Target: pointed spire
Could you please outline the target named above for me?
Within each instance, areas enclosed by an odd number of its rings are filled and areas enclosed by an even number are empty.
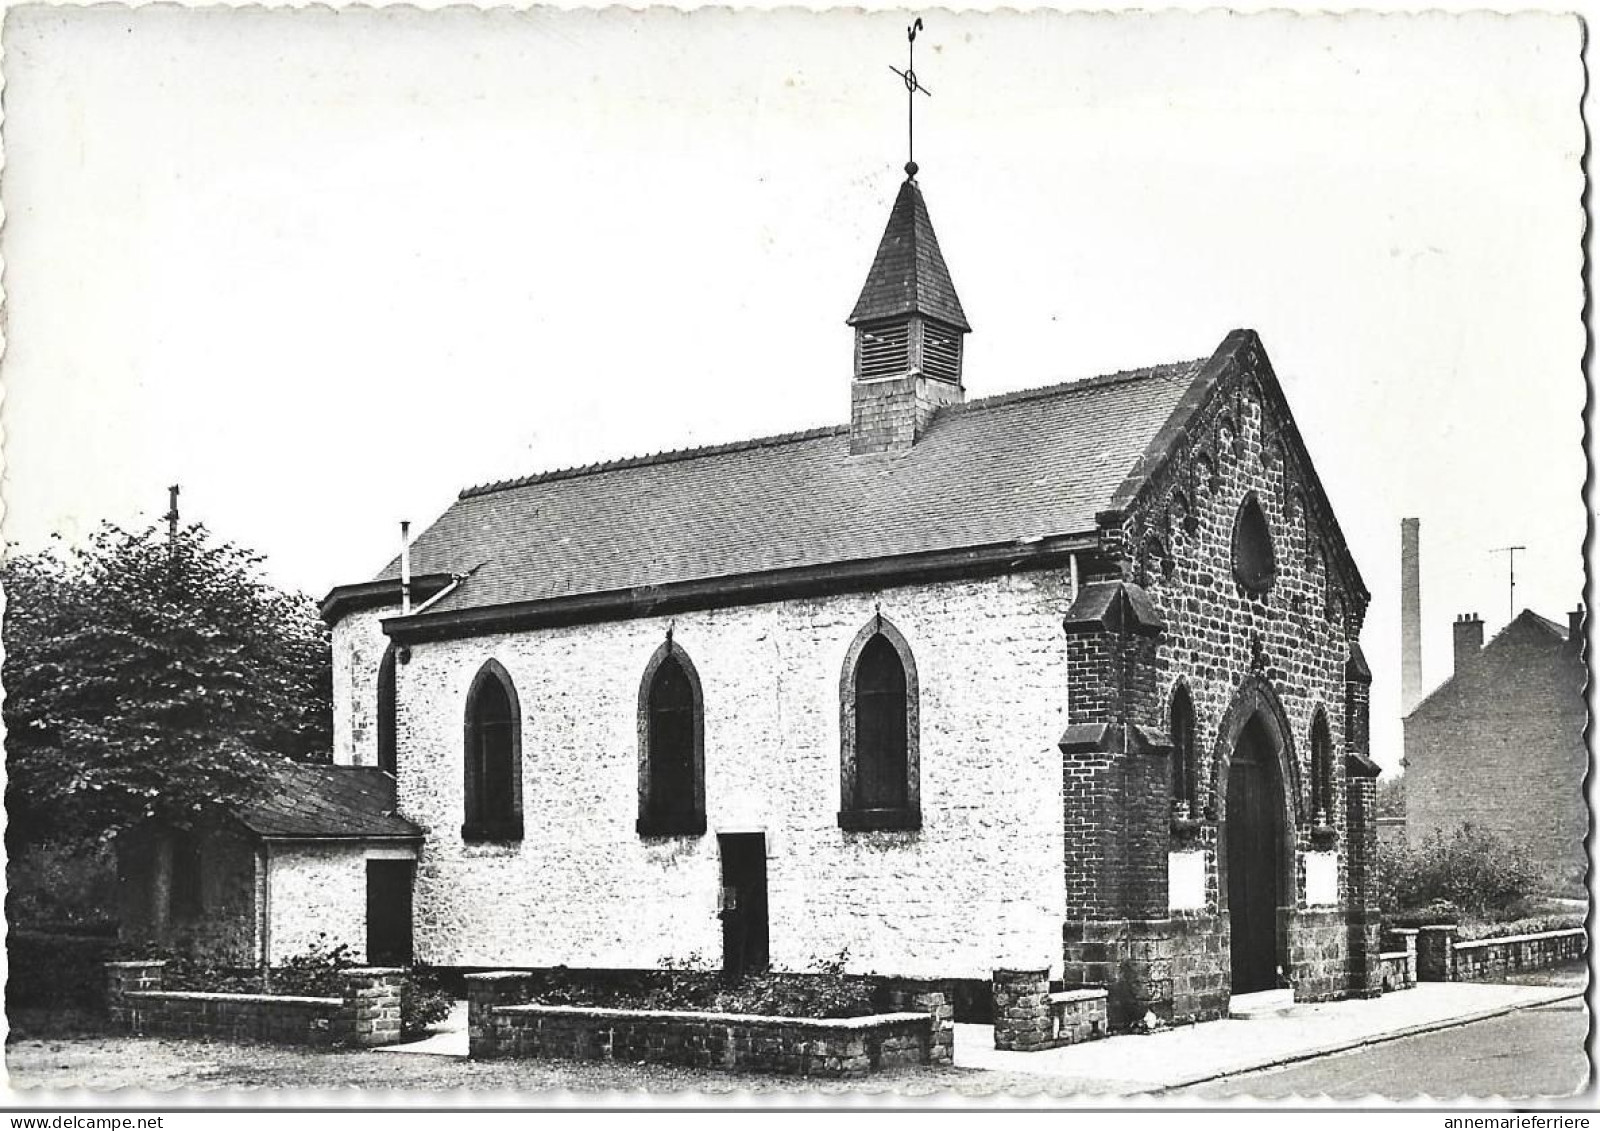
[[[918,314],[945,324],[966,334],[970,329],[941,252],[920,188],[910,175],[900,189],[869,274],[847,324],[853,325]]]

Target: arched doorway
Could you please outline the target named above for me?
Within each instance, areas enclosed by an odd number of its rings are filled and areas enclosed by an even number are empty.
[[[1276,745],[1260,714],[1253,714],[1239,733],[1229,764],[1226,788],[1224,840],[1233,994],[1276,989],[1280,962],[1277,920],[1283,869],[1284,794]]]

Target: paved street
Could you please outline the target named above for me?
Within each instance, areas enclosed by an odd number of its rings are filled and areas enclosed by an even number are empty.
[[[1487,1097],[1524,1098],[1569,1096],[1584,1089],[1590,1073],[1584,1047],[1588,1026],[1588,1014],[1582,1000],[1570,999],[1461,1026],[1368,1046],[1270,1070],[1248,1073],[1163,1094],[1209,1100],[1246,1096],[1267,1099],[1326,1096],[1343,1101],[1375,1095],[1391,1099]]]

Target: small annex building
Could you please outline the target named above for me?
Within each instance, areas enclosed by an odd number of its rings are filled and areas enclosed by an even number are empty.
[[[1572,611],[1565,626],[1525,609],[1485,645],[1483,621],[1475,614],[1458,617],[1453,624],[1454,673],[1417,705],[1404,721],[1406,840],[1415,847],[1468,823],[1493,832],[1526,849],[1549,882],[1574,891],[1585,886],[1589,816],[1583,790],[1590,759],[1584,735],[1587,724],[1584,612]]]
[[[145,826],[117,837],[121,935],[125,942],[149,943],[235,967],[276,965],[317,947],[349,946],[353,960],[378,964],[409,964],[412,876],[423,830],[396,814],[395,777],[373,766],[284,763],[275,767],[261,798],[189,831]]]
[[[1146,1013],[1184,1021],[1224,1015],[1230,994],[1291,984],[1302,1000],[1377,992],[1374,766],[1367,757],[1369,675],[1357,642],[1369,597],[1258,335],[1235,330],[1206,357],[970,400],[962,350],[969,327],[913,170],[902,185],[853,311],[854,361],[839,360],[850,420],[835,427],[555,471],[469,489],[376,577],[333,589],[321,605],[334,639],[335,761],[395,775],[399,811],[422,830],[412,901],[416,961],[442,967],[628,969],[691,965],[804,971],[842,955],[850,973],[987,983],[995,969],[1047,971],[1058,984],[1109,987],[1113,1025]]]

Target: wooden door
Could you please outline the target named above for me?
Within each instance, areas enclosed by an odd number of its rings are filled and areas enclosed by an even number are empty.
[[[721,856],[722,886],[723,970],[731,977],[766,969],[768,964],[768,935],[765,840],[763,833],[748,834],[723,834],[718,837]]]
[[[367,860],[367,963],[380,966],[406,966],[412,962],[412,891],[414,862],[409,860]]]
[[[1226,805],[1226,858],[1231,946],[1232,993],[1237,994],[1274,989],[1278,983],[1277,909],[1279,901],[1281,798],[1273,753],[1253,723],[1241,737],[1229,769]]]

